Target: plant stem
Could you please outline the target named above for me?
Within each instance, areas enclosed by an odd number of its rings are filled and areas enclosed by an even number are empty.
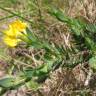
[[[18,17],[32,24],[33,24],[33,22],[23,17],[18,14],[7,9],[0,6],[0,10],[1,9],[11,14],[13,14],[13,15]]]

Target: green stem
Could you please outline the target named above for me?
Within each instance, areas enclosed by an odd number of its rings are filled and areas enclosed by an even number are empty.
[[[33,22],[23,17],[18,14],[7,9],[0,6],[0,10],[1,9],[11,14],[13,14],[13,15],[18,17],[32,24],[33,24]]]

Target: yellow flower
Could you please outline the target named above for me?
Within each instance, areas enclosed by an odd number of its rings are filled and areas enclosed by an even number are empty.
[[[18,31],[17,29],[12,27],[12,26],[9,25],[9,29],[5,30],[4,33],[6,35],[12,37],[17,37],[19,32]]]
[[[18,43],[22,41],[20,38],[22,38],[22,39],[26,37],[27,36],[23,35],[26,34],[26,30],[27,24],[20,21],[21,20],[17,20],[15,21],[10,24],[8,29],[4,31],[4,35],[3,39],[6,45],[10,46],[11,47],[15,47]],[[21,33],[23,32],[24,34]]]
[[[19,39],[13,38],[5,35],[3,38],[4,43],[9,46],[11,47],[15,47],[21,40]]]
[[[22,34],[21,32],[27,33],[25,32],[27,25],[27,24],[20,21],[21,20],[17,20],[15,21],[10,24],[8,29],[4,31],[5,34],[9,36],[15,36],[16,37]]]
[[[19,20],[15,20],[17,21],[12,22],[10,25],[14,28],[18,30],[20,32],[22,32],[26,29],[27,25],[27,24]]]

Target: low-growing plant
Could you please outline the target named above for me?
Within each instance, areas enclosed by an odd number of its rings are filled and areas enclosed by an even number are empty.
[[[44,82],[49,76],[50,72],[54,71],[55,70],[60,67],[74,68],[77,65],[81,63],[89,62],[89,66],[93,69],[96,70],[96,64],[95,66],[96,60],[95,61],[96,56],[96,52],[95,54],[96,48],[95,42],[96,44],[95,36],[96,28],[96,24],[87,23],[81,19],[73,18],[67,16],[60,10],[52,7],[51,10],[48,11],[50,15],[51,15],[57,18],[59,21],[64,23],[68,28],[69,32],[72,36],[73,42],[72,40],[72,44],[74,44],[74,47],[70,45],[70,47],[66,48],[65,49],[63,45],[58,45],[52,42],[51,43],[46,40],[42,40],[44,39],[38,37],[29,27],[28,24],[19,20],[14,21],[10,24],[9,25],[8,29],[3,32],[3,40],[8,47],[12,48],[16,47],[15,48],[21,44],[24,43],[26,49],[31,48],[32,48],[35,50],[39,50],[43,49],[44,51],[43,58],[42,56],[43,64],[39,65],[38,66],[34,68],[30,67],[27,67],[21,70],[16,76],[12,75],[12,74],[0,79],[1,94],[4,94],[6,91],[15,89],[23,85],[28,85],[31,81],[32,86],[38,87],[40,83]],[[40,59],[38,55],[35,58],[36,61],[39,61]]]

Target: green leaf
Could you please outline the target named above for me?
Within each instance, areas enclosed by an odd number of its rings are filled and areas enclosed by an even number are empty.
[[[27,28],[26,30],[28,39],[29,39],[27,43],[28,43],[28,46],[38,49],[41,49],[43,47],[43,43],[41,43],[41,42],[37,36]]]
[[[96,24],[87,24],[86,26],[86,30],[93,33],[96,33]]]
[[[69,22],[70,20],[71,19],[64,15],[64,13],[62,11],[54,7],[52,7],[50,11],[49,9],[49,13],[54,16],[60,21],[65,22]]]
[[[45,64],[41,66],[35,70],[33,74],[35,75],[33,76],[39,76],[39,77],[43,75],[48,73],[48,68],[46,64]]]
[[[38,83],[44,82],[47,77],[48,77],[48,73],[49,73],[47,65],[43,64],[45,65],[41,65],[40,67],[34,69],[30,68],[26,69],[24,72],[26,78],[28,79],[29,77],[30,80],[35,77],[37,77],[36,80]]]
[[[45,65],[38,66],[40,67],[34,69],[30,68],[27,68],[24,72],[24,73],[26,77],[26,78],[39,77],[43,75],[48,73],[47,65],[43,64]]]
[[[83,30],[84,32],[85,24],[87,24],[82,21],[78,19],[74,19],[67,16],[65,16],[65,15],[61,10],[54,8],[52,8],[52,9],[49,13],[54,16],[60,21],[66,23],[64,24],[68,24],[67,25],[70,29],[70,30],[76,34],[77,36],[82,34]]]
[[[89,65],[91,68],[96,70],[96,56],[95,56],[90,59],[89,60]]]
[[[37,41],[33,42],[35,41],[31,42],[29,46],[34,48],[39,49],[43,48],[43,44],[39,41]]]
[[[15,78],[11,77],[6,77],[8,78],[1,79],[0,82],[0,86],[5,88],[9,88],[13,86],[14,86],[14,84]]]
[[[37,38],[36,37],[33,33],[33,32],[30,31],[29,28],[26,28],[27,36],[28,37],[30,41],[28,42],[32,42],[36,41]]]
[[[30,89],[31,89],[35,91],[36,90],[37,90],[40,85],[36,82],[32,80],[27,83],[26,84],[29,90]]]
[[[93,41],[93,40],[86,36],[85,39],[85,43],[87,47],[92,49],[96,46],[93,45],[95,45]]]
[[[9,77],[5,77],[1,79],[0,80],[0,87],[2,87],[8,89],[15,89],[25,84],[25,82],[26,78],[20,77],[19,76],[15,78],[16,77],[11,77],[7,76]]]

